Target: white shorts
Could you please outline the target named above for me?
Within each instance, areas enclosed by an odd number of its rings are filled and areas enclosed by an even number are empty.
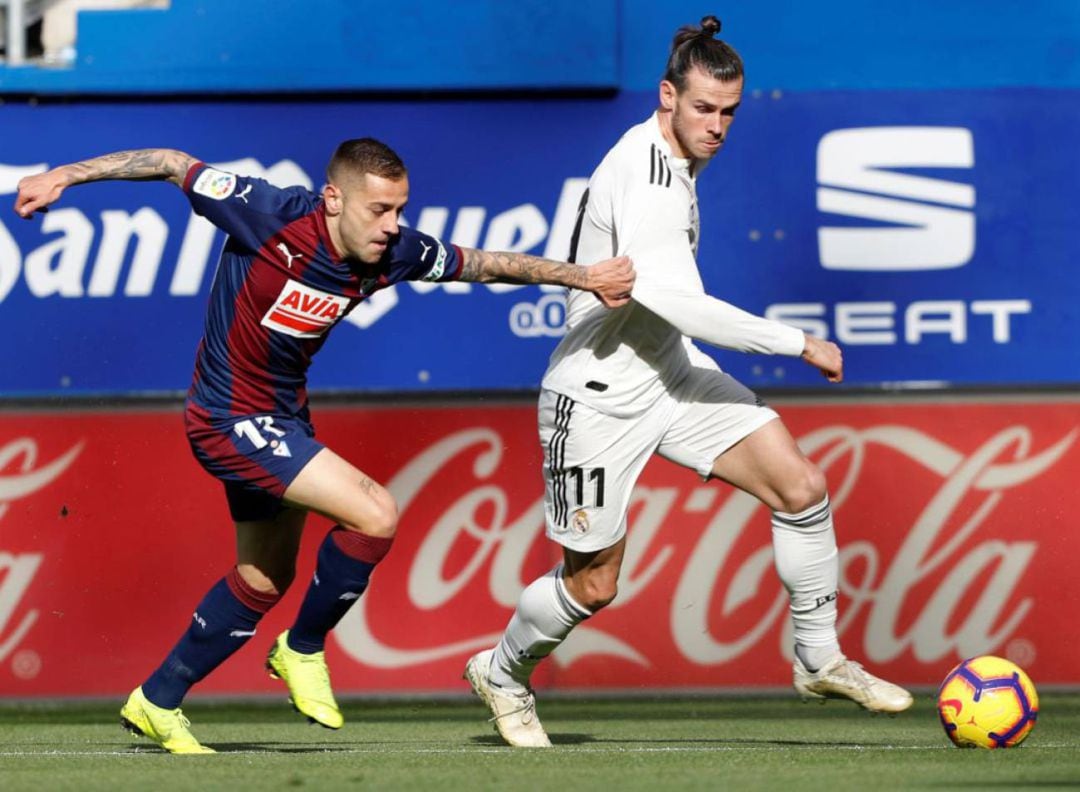
[[[539,401],[539,427],[544,459],[546,534],[555,542],[578,552],[593,552],[615,545],[626,533],[628,508],[635,483],[653,452],[708,478],[718,456],[778,415],[740,382],[719,370],[695,367],[688,376],[641,415],[622,419],[604,414],[554,391],[542,390]]]

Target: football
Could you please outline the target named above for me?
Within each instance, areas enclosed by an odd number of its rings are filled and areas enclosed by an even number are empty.
[[[1012,662],[995,656],[985,655],[964,660],[949,672],[939,688],[937,706],[941,722],[949,738],[957,747],[994,749],[1015,747],[1024,741],[1035,725],[1038,712],[1038,697],[1035,687],[1025,672]]]

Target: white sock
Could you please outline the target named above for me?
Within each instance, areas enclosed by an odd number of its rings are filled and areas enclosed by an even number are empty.
[[[495,652],[491,666],[490,681],[494,684],[512,691],[519,691],[527,687],[534,668],[562,642],[576,625],[592,614],[575,601],[566,589],[562,576],[562,565],[560,564],[526,588]]]
[[[789,594],[797,656],[812,671],[817,670],[840,651],[836,629],[838,581],[838,553],[828,496],[823,501],[797,514],[774,512],[772,518],[772,532],[776,569]]]

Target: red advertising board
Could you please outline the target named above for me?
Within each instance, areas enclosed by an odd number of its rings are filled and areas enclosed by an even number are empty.
[[[1019,661],[1038,683],[1080,684],[1080,645],[1075,617],[1080,602],[1074,569],[1080,553],[1080,404],[1064,399],[1000,402],[790,404],[780,407],[791,433],[828,474],[840,546],[842,644],[848,654],[897,682],[931,686],[962,657],[991,652]],[[234,564],[232,528],[220,486],[197,466],[186,445],[179,408],[146,411],[0,412],[0,697],[121,695],[142,681],[182,633],[200,596]],[[560,552],[543,537],[540,462],[533,407],[527,405],[316,409],[317,434],[330,446],[390,488],[399,502],[401,521],[395,547],[327,646],[335,687],[343,693],[466,690],[459,677],[466,657],[496,641],[523,586],[556,563]],[[633,498],[629,544],[617,601],[581,626],[536,676],[537,687],[625,690],[780,687],[790,684],[790,634],[784,592],[773,569],[768,512],[749,497],[658,459],[647,467]],[[315,550],[329,524],[310,518],[294,587],[260,625],[257,637],[196,689],[204,693],[281,692],[262,670],[263,655],[277,632],[289,626],[314,566]]]

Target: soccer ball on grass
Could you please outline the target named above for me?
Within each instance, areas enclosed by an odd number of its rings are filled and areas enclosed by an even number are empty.
[[[943,681],[938,694],[938,713],[946,733],[957,747],[1006,748],[1018,746],[1027,736],[1035,725],[1038,712],[1038,697],[1035,687],[1024,671],[1010,661],[989,655],[966,659],[952,669]]]

